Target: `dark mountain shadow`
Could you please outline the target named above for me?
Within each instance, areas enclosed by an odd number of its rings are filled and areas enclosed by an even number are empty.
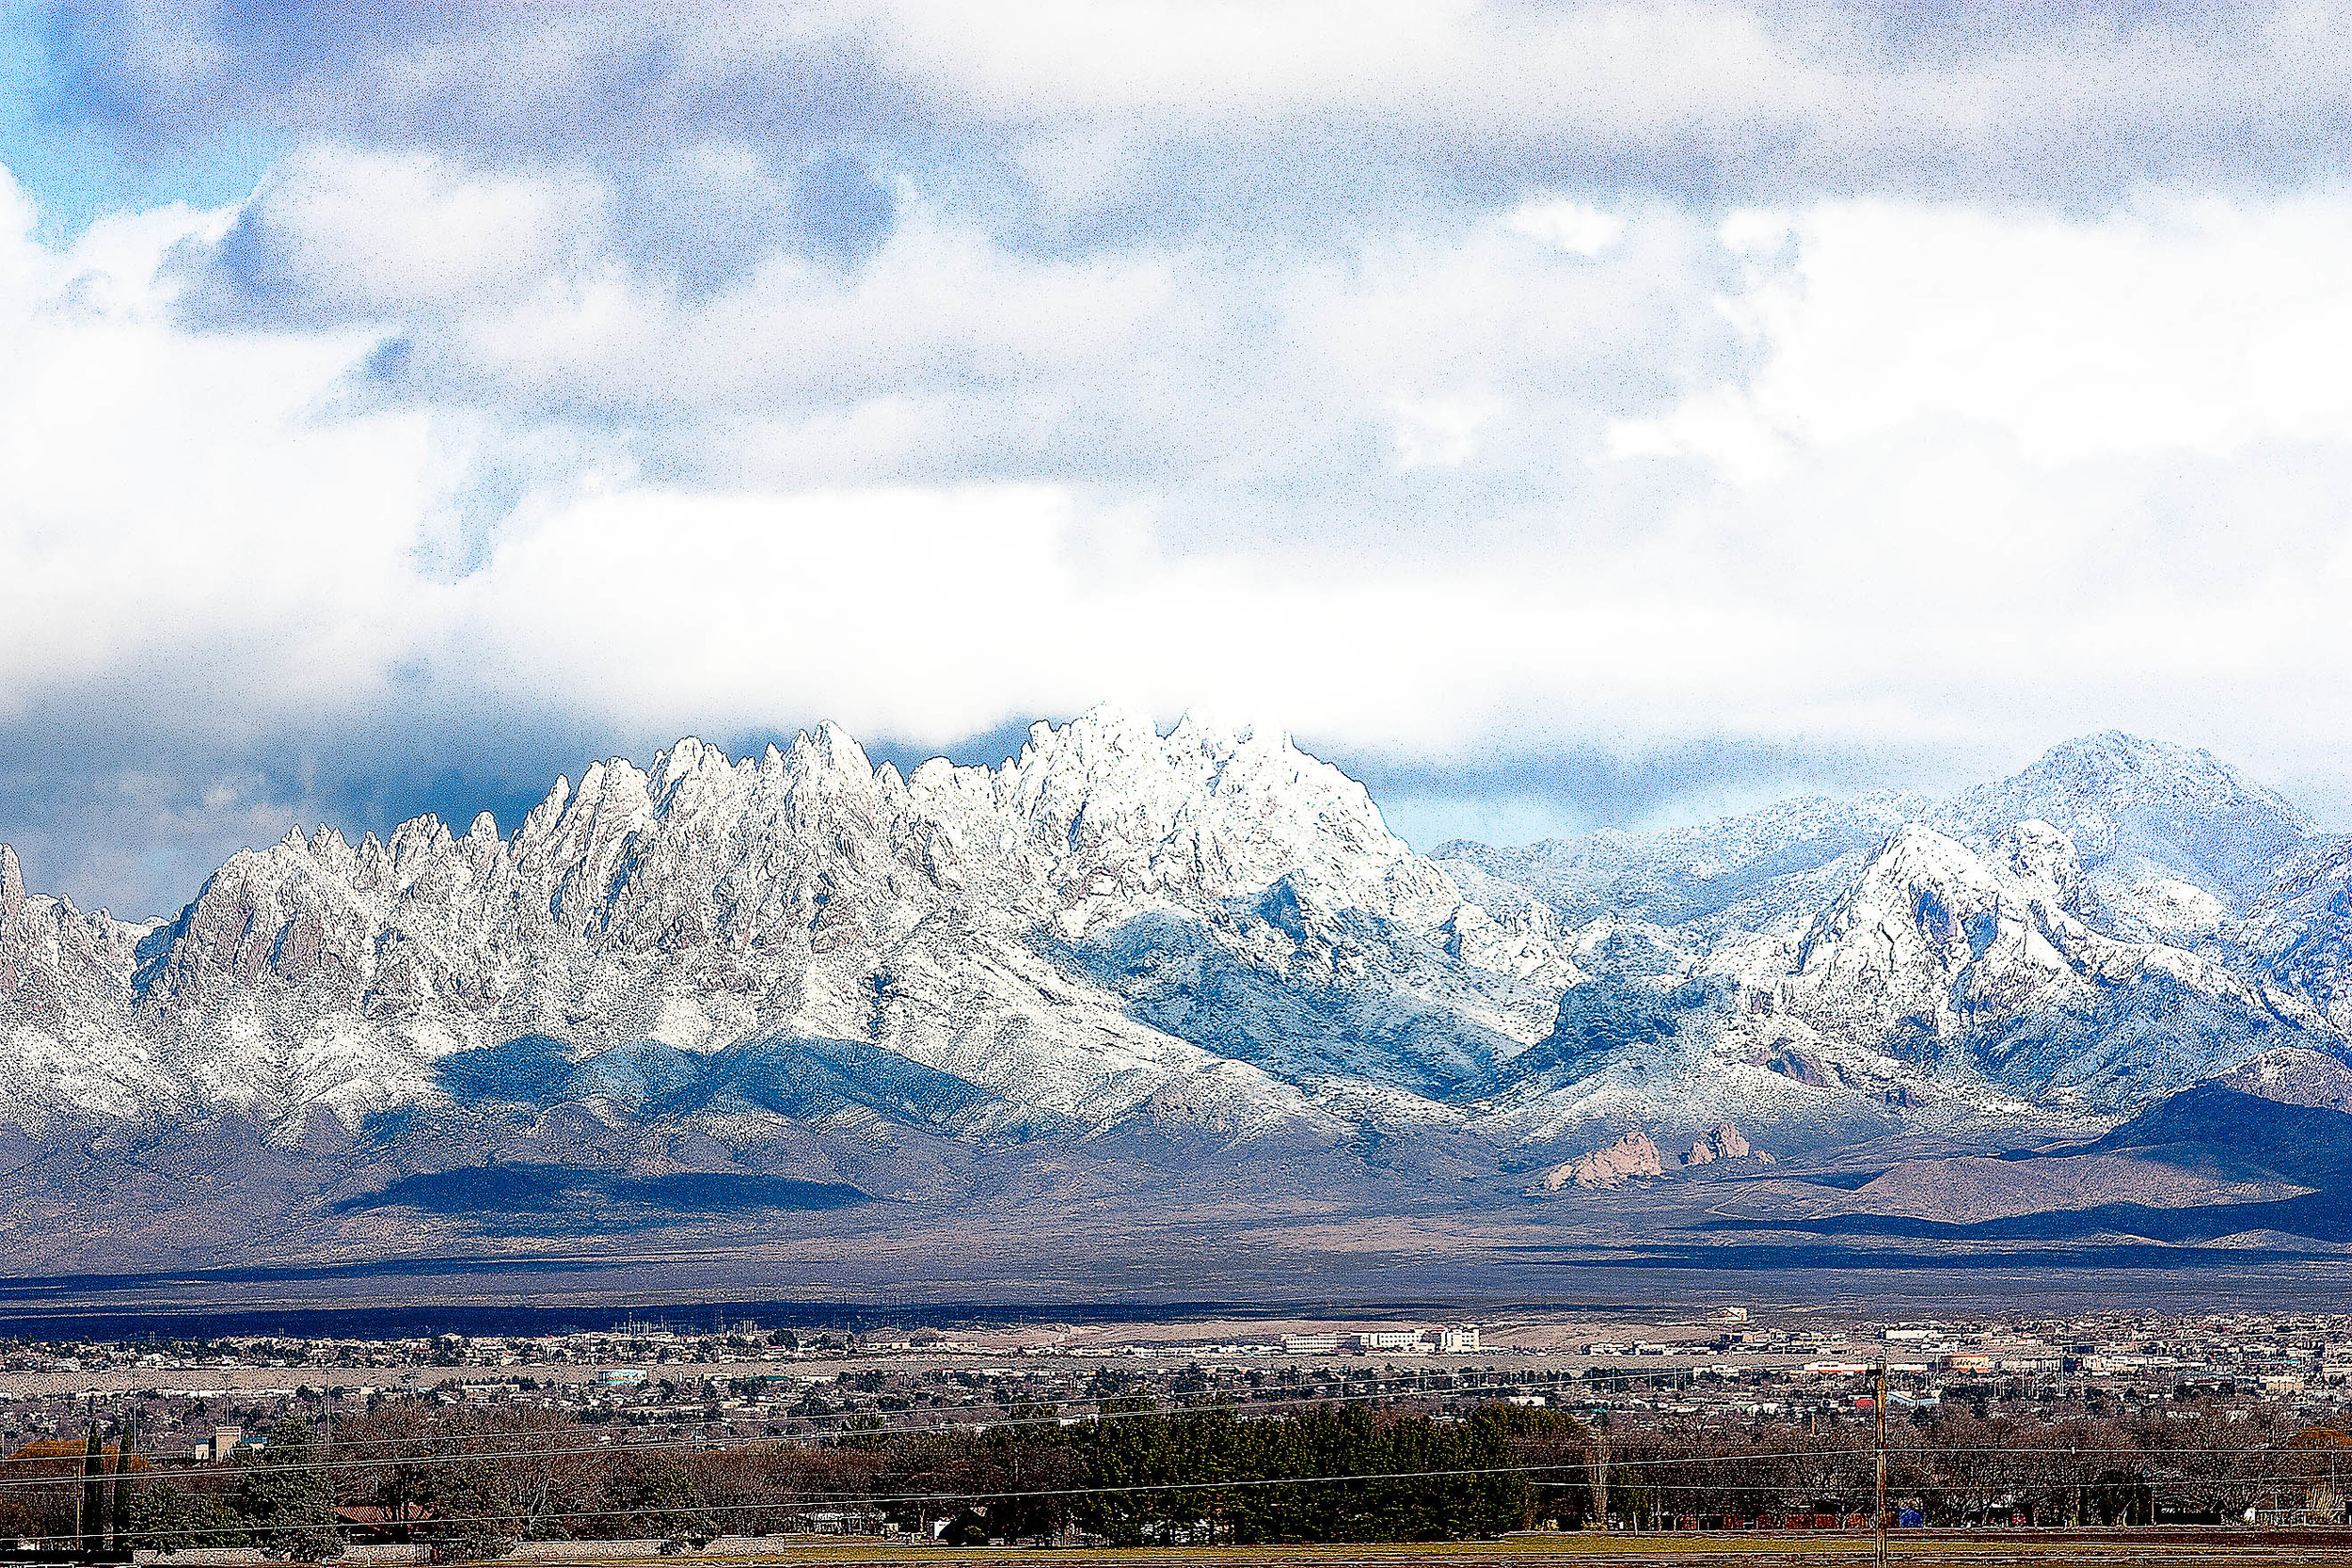
[[[2165,1209],[2135,1204],[2112,1204],[2075,1210],[2054,1210],[1988,1221],[1945,1222],[1907,1215],[1841,1214],[1810,1219],[1712,1219],[1700,1227],[1708,1230],[1770,1230],[1830,1236],[1872,1236],[1967,1243],[2073,1241],[2123,1236],[2173,1244],[2198,1244],[2255,1230],[2269,1230],[2324,1243],[2352,1242],[2352,1206],[2336,1195],[2321,1193],[2270,1201]]]
[[[550,1036],[531,1033],[500,1045],[457,1052],[437,1060],[433,1071],[435,1085],[461,1105],[495,1102],[544,1107],[574,1097],[565,1088],[574,1068],[566,1043]]]
[[[660,1042],[647,1040],[621,1044],[583,1058],[575,1064],[565,1083],[565,1099],[603,1098],[641,1113],[688,1090],[709,1070],[707,1059]]]
[[[1886,1173],[1890,1166],[1877,1166],[1859,1170],[1785,1173],[1780,1179],[1800,1181],[1811,1185],[1847,1191],[1858,1189]]]
[[[1554,1026],[1545,1038],[1506,1063],[1497,1075],[1499,1085],[1504,1086],[1549,1073],[1570,1076],[1627,1048],[1658,1042],[1674,1035],[1695,1014],[1724,1011],[1728,1005],[1729,985],[1720,980],[1696,976],[1663,989],[1639,980],[1598,978],[1571,987],[1561,998]]]
[[[1885,1245],[1818,1243],[1780,1241],[1768,1244],[1662,1244],[1609,1251],[1597,1256],[1580,1245],[1527,1246],[1517,1249],[1526,1263],[1581,1269],[1602,1263],[1613,1269],[1688,1269],[1711,1274],[1738,1271],[1797,1276],[1832,1271],[1881,1275],[1899,1271],[2001,1275],[2030,1271],[2039,1278],[2051,1270],[2200,1272],[2227,1275],[2267,1265],[2308,1262],[2310,1254],[2283,1247],[2201,1248],[2126,1242],[2084,1245],[2018,1245],[2006,1248],[1968,1247],[1894,1249]]]
[[[755,1210],[810,1211],[837,1209],[873,1201],[871,1196],[852,1185],[743,1172],[678,1172],[644,1178],[582,1167],[544,1164],[501,1164],[407,1175],[376,1191],[352,1196],[333,1206],[337,1213],[399,1207],[438,1215],[556,1216],[579,1212],[584,1206],[629,1205],[659,1210],[668,1214],[737,1212]]]
[[[2080,1240],[2121,1235],[2191,1246],[2254,1230],[2270,1230],[2324,1243],[2352,1243],[2352,1114],[2278,1101],[2210,1083],[2176,1093],[2090,1144],[2005,1155],[2004,1161],[2026,1168],[2093,1154],[2131,1156],[2219,1180],[2284,1181],[2316,1191],[2273,1200],[2173,1207],[2114,1203],[2084,1208],[2057,1208],[1985,1221],[1942,1221],[1920,1216],[1846,1213],[1802,1219],[1715,1217],[1700,1228],[1899,1238],[1971,1244]],[[1820,1176],[1800,1178],[1816,1185],[1834,1184]]]
[[[2274,1177],[2343,1194],[2352,1191],[2352,1116],[2330,1109],[2290,1104],[2207,1083],[2167,1098],[2090,1145],[2087,1152],[2126,1152],[2172,1165],[2237,1179]]]
[[[998,1095],[968,1081],[865,1042],[821,1038],[772,1037],[728,1048],[703,1061],[700,1077],[660,1101],[659,1110],[667,1115],[753,1107],[805,1121],[854,1105],[902,1123],[937,1129],[957,1128],[1008,1103]]]
[[[1378,974],[1356,981],[1270,969],[1223,946],[1198,919],[1158,911],[1136,916],[1078,943],[1040,937],[1038,948],[1064,970],[1120,994],[1129,1017],[1163,1033],[1293,1081],[1320,1072],[1390,1082],[1442,1102],[1477,1088],[1516,1043],[1470,1017],[1421,997]],[[1359,911],[1315,911],[1303,902],[1290,879],[1283,879],[1236,916],[1262,920],[1295,942],[1319,941],[1363,955],[1382,955],[1408,970],[1422,958],[1436,965],[1435,949],[1419,955],[1406,939]]]
[[[757,1108],[803,1122],[853,1105],[912,1126],[955,1126],[1004,1102],[991,1091],[862,1041],[770,1037],[701,1056],[657,1041],[635,1041],[575,1058],[565,1041],[533,1033],[496,1046],[455,1053],[435,1064],[434,1082],[462,1108],[505,1105],[543,1110],[596,1099],[647,1118]]]

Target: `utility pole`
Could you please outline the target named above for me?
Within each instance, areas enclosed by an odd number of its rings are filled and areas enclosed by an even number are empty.
[[[1886,1430],[1887,1363],[1883,1353],[1877,1370],[1875,1408],[1876,1427],[1876,1460],[1875,1560],[1876,1568],[1885,1568],[1887,1554],[1886,1528],[1888,1460]]]

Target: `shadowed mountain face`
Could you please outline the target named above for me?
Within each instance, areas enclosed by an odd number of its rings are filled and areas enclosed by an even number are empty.
[[[603,1170],[546,1164],[514,1164],[406,1175],[379,1190],[341,1199],[337,1209],[399,1208],[443,1215],[548,1215],[592,1212],[600,1230],[615,1224],[611,1209],[637,1205],[664,1213],[834,1209],[868,1201],[870,1196],[852,1185],[736,1172],[677,1172],[653,1177],[630,1177]]]
[[[1415,856],[1354,782],[1273,736],[1185,722],[1170,733],[1108,710],[1046,727],[1001,768],[876,768],[834,728],[739,762],[689,739],[643,770],[615,760],[557,785],[512,833],[485,817],[460,836],[428,817],[353,847],[328,829],[234,858],[173,920],[132,927],[25,891],[14,857],[0,847],[0,1140],[24,1158],[12,1239],[40,1247],[135,1190],[162,1239],[174,1212],[213,1212],[181,1244],[273,1224],[365,1249],[409,1222],[586,1233],[711,1216],[850,1214],[895,1204],[967,1213],[1147,1188],[1175,1211],[1232,1175],[1279,1167],[1300,1200],[1393,1213],[1433,1194],[1515,1209],[1529,1176],[1637,1132],[1672,1150],[1732,1131],[1793,1167],[1872,1148],[1889,1178],[1821,1188],[1882,1224],[2005,1224],[2135,1190],[2194,1207],[2310,1202],[2341,1170],[2233,1164],[2229,1104],[2341,1117],[2352,941],[2344,847],[2208,754],[2108,734],[2068,743],[2017,775],[1941,804],[1898,796],[1801,801],[1674,832]],[[2091,1139],[2046,1180],[1935,1161]],[[2330,1148],[2325,1119],[2276,1132]],[[1747,1179],[1663,1169],[1661,1183]]]
[[[2324,1254],[2352,1244],[2352,1113],[2335,1103],[2352,1076],[2340,1063],[2291,1046],[2264,1054],[2224,1079],[2201,1084],[2164,1099],[2091,1142],[1992,1158],[1963,1155],[1905,1160],[1845,1182],[1820,1176],[1755,1184],[1717,1222],[1722,1228],[1832,1236],[1899,1238],[1952,1248],[2052,1243],[2195,1246],[2217,1243],[2305,1245]]]
[[[573,1060],[559,1040],[529,1035],[504,1045],[457,1052],[432,1064],[434,1085],[457,1108],[517,1106],[540,1110],[569,1103],[596,1103],[642,1117],[760,1113],[806,1120],[858,1108],[909,1123],[951,1131],[1001,1105],[996,1098],[972,1085],[863,1042],[764,1038],[697,1054],[655,1040],[618,1046]]]
[[[2089,1147],[2091,1153],[2116,1152],[2188,1170],[2233,1179],[2276,1180],[2321,1189],[2341,1189],[2352,1177],[2352,1115],[2334,1108],[2286,1103],[2217,1082],[2200,1085],[2157,1103]]]

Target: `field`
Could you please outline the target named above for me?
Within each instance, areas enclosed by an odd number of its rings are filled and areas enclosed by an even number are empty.
[[[1785,1568],[1812,1564],[1869,1564],[1875,1544],[1864,1532],[1676,1533],[1654,1535],[1527,1534],[1496,1541],[1385,1545],[1242,1546],[1105,1549],[915,1547],[873,1539],[802,1541],[723,1560],[783,1564],[964,1564],[1017,1562],[1026,1568],[1593,1568],[1651,1564]],[[2144,1564],[2164,1568],[2236,1568],[2260,1564],[2352,1564],[2352,1530],[2124,1529],[2088,1531],[2010,1529],[1994,1531],[1907,1530],[1889,1538],[1889,1560],[1916,1568],[1994,1568],[1998,1565]],[[577,1560],[598,1568],[628,1562],[676,1564],[679,1558],[624,1559],[599,1555]]]

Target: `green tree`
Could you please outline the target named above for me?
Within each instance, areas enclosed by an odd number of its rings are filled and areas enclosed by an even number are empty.
[[[118,1442],[112,1487],[111,1530],[117,1549],[127,1549],[131,1539],[134,1491],[129,1473],[132,1463],[133,1433],[127,1423]]]
[[[700,1545],[716,1535],[692,1474],[673,1455],[644,1458],[626,1466],[609,1484],[607,1507],[630,1519],[648,1536]]]
[[[166,1481],[157,1481],[138,1491],[131,1513],[131,1539],[135,1544],[164,1550],[249,1545],[251,1541],[239,1515],[218,1498],[206,1494],[184,1492]]]
[[[328,1474],[318,1442],[307,1423],[289,1417],[274,1426],[257,1461],[249,1462],[234,1505],[257,1543],[270,1556],[304,1561],[323,1561],[340,1555],[343,1547],[333,1508]]]
[[[89,1425],[84,1463],[80,1521],[81,1541],[85,1552],[94,1553],[103,1546],[105,1523],[105,1487],[103,1449],[98,1424],[93,1418]]]

